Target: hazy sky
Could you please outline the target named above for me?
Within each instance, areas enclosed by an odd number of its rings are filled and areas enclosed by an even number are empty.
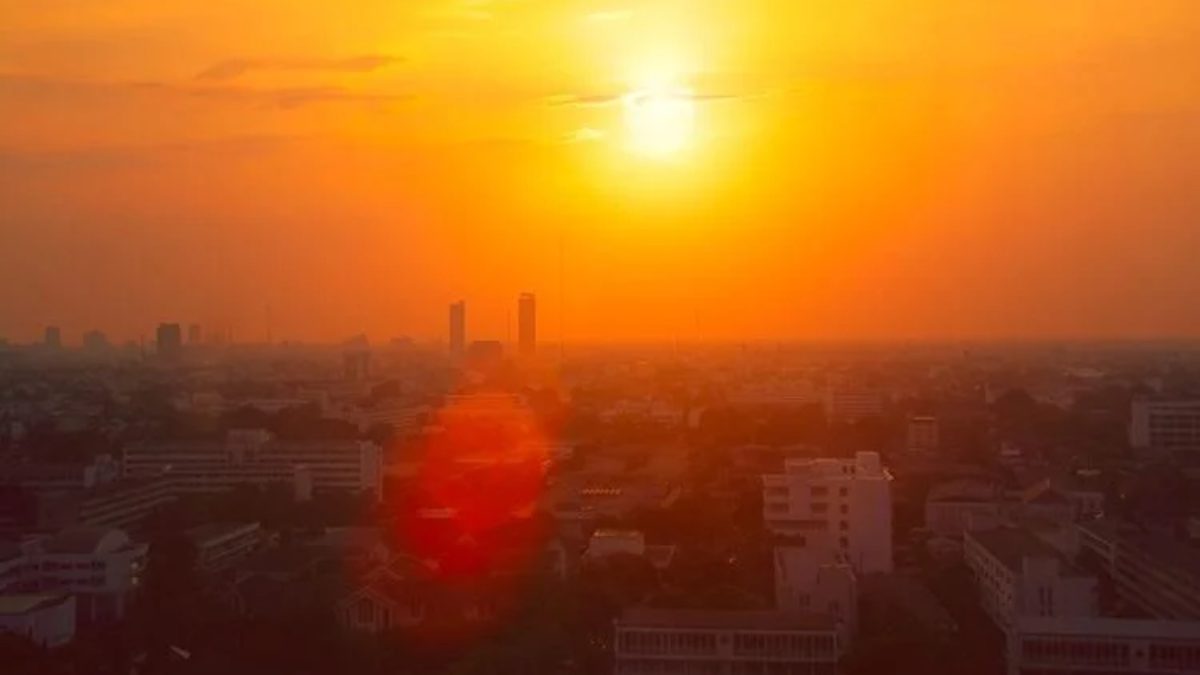
[[[92,326],[128,339],[165,320],[232,326],[239,338],[262,339],[268,304],[276,337],[335,340],[364,330],[376,341],[399,335],[444,338],[447,303],[467,299],[471,337],[503,337],[519,291],[537,292],[544,337],[555,340],[564,323],[568,339],[997,337],[1199,335],[1200,319],[1200,3],[1195,0],[885,0],[589,1],[513,0],[345,1],[0,0],[0,336],[27,341],[47,323],[60,324],[71,343]],[[660,158],[637,153],[624,94],[652,85],[684,91],[693,127],[682,150]]]

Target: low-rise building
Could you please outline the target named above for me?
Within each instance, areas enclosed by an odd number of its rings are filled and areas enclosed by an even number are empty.
[[[1004,507],[1002,493],[996,486],[979,481],[959,480],[936,485],[928,493],[925,504],[925,527],[932,533],[938,536],[958,539],[969,529],[984,529],[994,527],[1000,523]]]
[[[227,569],[252,553],[262,542],[263,534],[259,522],[250,523],[214,523],[202,525],[188,530],[187,535],[194,545],[196,553],[196,568],[203,572],[217,572]]]
[[[1062,619],[1034,617],[1024,617],[1014,626],[1007,639],[1007,653],[1008,675],[1084,675],[1090,673],[1109,675],[1175,675],[1200,672],[1200,623],[1103,617]]]
[[[127,477],[158,477],[166,474],[173,478],[181,492],[210,492],[223,491],[241,484],[295,483],[299,474],[310,480],[313,490],[343,490],[353,492],[369,492],[379,497],[382,489],[382,454],[379,446],[371,442],[352,440],[306,441],[280,441],[264,430],[235,430],[222,442],[143,443],[126,447],[123,470]]]
[[[1001,629],[1007,631],[1019,618],[1028,616],[1065,618],[1095,616],[1097,612],[1096,579],[1076,569],[1055,549],[1027,531],[1011,527],[1001,527],[989,530],[967,531],[964,535],[964,561],[974,574],[979,592],[981,606]]]
[[[843,646],[834,622],[826,616],[777,611],[663,610],[637,608],[626,610],[614,623],[614,675],[691,675],[699,673],[718,675],[748,675],[752,673],[802,673],[806,675],[832,675],[836,673]]]
[[[67,593],[44,594],[0,595],[0,633],[9,633],[24,637],[40,647],[51,648],[64,645],[74,640],[76,611],[74,598]]]
[[[1078,523],[1078,544],[1081,550],[1097,559],[1113,582],[1118,596],[1127,604],[1155,617],[1166,619],[1200,621],[1200,551],[1186,543],[1115,520],[1094,520]]]
[[[28,540],[9,550],[0,563],[0,593],[34,593],[50,591],[68,593],[75,596],[78,622],[82,624],[118,619],[124,616],[133,595],[140,586],[148,546],[131,541],[126,533],[118,529],[81,527],[64,530],[53,536]]]

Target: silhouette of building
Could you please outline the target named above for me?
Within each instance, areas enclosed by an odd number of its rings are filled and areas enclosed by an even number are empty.
[[[348,381],[362,381],[368,379],[370,371],[370,351],[363,349],[352,349],[343,353],[343,377]]]
[[[465,352],[466,344],[466,310],[465,301],[460,300],[450,305],[449,310],[449,345],[451,354],[456,355],[461,355]]]
[[[179,323],[163,323],[158,326],[156,333],[156,344],[159,357],[167,361],[177,361],[182,355],[182,330]]]
[[[48,348],[53,349],[58,349],[62,347],[61,336],[61,329],[57,326],[47,326],[44,331],[43,345]]]
[[[100,352],[108,349],[110,346],[107,336],[102,332],[98,330],[91,330],[84,334],[83,339],[83,345],[84,349],[90,352]]]
[[[188,344],[196,345],[200,343],[202,339],[202,330],[200,325],[194,323],[189,325],[188,330]]]
[[[518,305],[518,335],[519,353],[523,356],[532,356],[536,350],[536,299],[533,293],[523,293],[519,296]]]

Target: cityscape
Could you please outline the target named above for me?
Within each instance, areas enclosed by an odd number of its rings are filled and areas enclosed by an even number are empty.
[[[822,0],[355,0],[351,2],[160,0],[0,2],[0,675],[1200,675],[1200,3],[1195,0],[923,0],[851,3]]]

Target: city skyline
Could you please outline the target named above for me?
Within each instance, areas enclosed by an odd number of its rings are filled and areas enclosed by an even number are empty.
[[[186,1],[167,5],[79,0],[71,13],[29,2],[9,8],[0,56],[0,261],[10,283],[0,285],[0,335],[23,343],[52,323],[75,335],[98,325],[123,340],[172,315],[264,336],[263,306],[271,306],[274,332],[299,340],[333,341],[350,332],[431,337],[444,330],[440,298],[472,297],[479,330],[502,336],[511,297],[524,288],[541,288],[541,319],[574,340],[1141,337],[1200,335],[1200,317],[1190,310],[1200,282],[1193,255],[1200,209],[1191,167],[1200,150],[1197,46],[1188,31],[1200,21],[1200,5],[1175,1],[1071,3],[1020,2],[968,7],[934,0],[858,13],[831,3],[687,4],[658,0],[627,6],[576,7],[539,0],[442,0],[429,4],[367,2],[354,14],[260,2],[254,15],[274,26],[269,37],[250,30],[236,9]]]

